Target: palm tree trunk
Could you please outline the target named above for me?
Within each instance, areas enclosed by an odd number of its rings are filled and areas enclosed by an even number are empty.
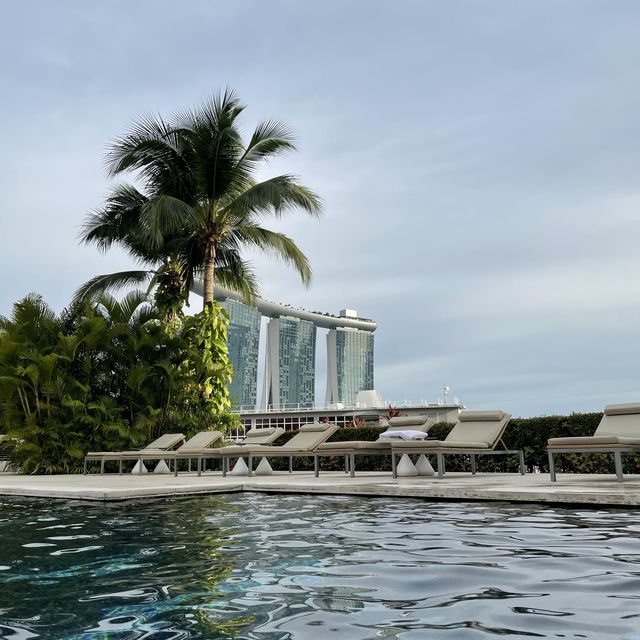
[[[203,303],[203,309],[210,303],[214,302],[215,265],[214,267],[215,261],[216,249],[214,243],[210,242],[207,248],[204,269],[204,280]]]

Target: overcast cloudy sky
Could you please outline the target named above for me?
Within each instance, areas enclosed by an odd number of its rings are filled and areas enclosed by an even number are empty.
[[[248,106],[244,119],[247,131],[261,119],[274,116],[293,125],[299,137],[299,151],[271,166],[268,172],[295,172],[325,200],[323,221],[290,218],[277,226],[294,237],[311,258],[316,278],[308,291],[283,266],[254,257],[265,298],[332,312],[347,306],[376,321],[376,387],[387,399],[436,399],[445,383],[470,408],[500,407],[522,416],[599,409],[608,402],[640,401],[640,4],[634,0],[506,0],[388,1],[324,0],[320,2],[187,0],[173,1],[0,0],[1,153],[0,313],[9,314],[12,302],[33,290],[61,311],[77,286],[92,275],[130,267],[127,257],[77,245],[78,226],[86,212],[100,204],[109,188],[102,163],[106,145],[139,115],[152,110],[167,115],[231,84]]]

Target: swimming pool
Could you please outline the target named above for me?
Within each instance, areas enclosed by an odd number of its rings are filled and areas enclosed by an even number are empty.
[[[430,502],[402,499],[243,494],[190,499],[102,504],[0,498],[0,638],[19,640],[31,638],[142,639],[233,638],[263,640],[330,638],[339,640],[444,638],[452,640],[498,636],[513,638],[640,638],[640,515],[619,510],[597,511],[525,505]]]

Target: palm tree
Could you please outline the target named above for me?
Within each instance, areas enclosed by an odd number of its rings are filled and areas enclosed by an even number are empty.
[[[272,158],[295,149],[292,132],[285,124],[270,120],[259,124],[246,145],[242,140],[237,121],[244,108],[233,91],[227,89],[196,108],[177,115],[167,122],[159,116],[148,116],[140,120],[129,133],[112,144],[107,159],[108,172],[112,178],[133,171],[142,185],[142,191],[130,185],[117,186],[103,208],[91,214],[85,222],[81,236],[83,242],[96,244],[104,251],[116,242],[148,269],[100,276],[85,284],[77,294],[93,293],[154,277],[153,283],[163,284],[163,278],[173,277],[184,295],[196,274],[204,278],[204,307],[213,301],[215,280],[252,298],[257,292],[257,284],[250,266],[240,255],[243,248],[254,247],[283,260],[296,269],[305,285],[310,283],[311,269],[307,258],[290,237],[261,226],[266,216],[278,217],[296,210],[318,217],[322,208],[318,196],[290,175],[281,175],[259,182],[254,177],[258,168]]]

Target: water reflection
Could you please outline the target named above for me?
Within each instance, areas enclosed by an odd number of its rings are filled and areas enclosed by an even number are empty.
[[[305,496],[244,495],[109,505],[0,499],[0,638],[170,639],[227,638],[262,640],[320,638],[324,635],[351,640],[378,638],[472,638],[485,636],[637,639],[640,622],[640,517],[619,511],[580,511],[535,506],[427,503],[421,501]]]

